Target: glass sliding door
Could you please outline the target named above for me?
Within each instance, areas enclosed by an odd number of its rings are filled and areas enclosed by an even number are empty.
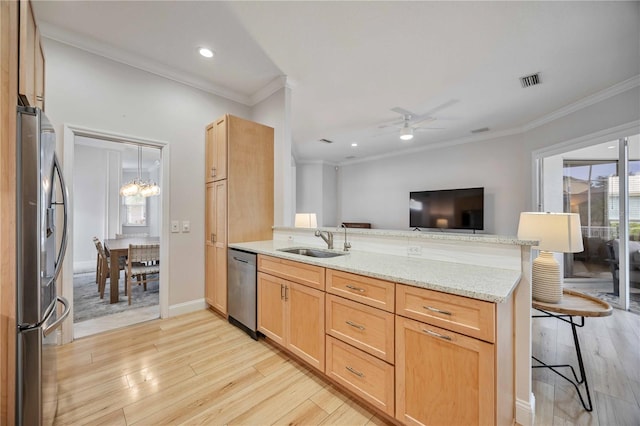
[[[540,188],[541,210],[570,212],[580,214],[584,252],[564,255],[565,282],[567,286],[612,299],[614,304],[623,309],[629,309],[629,303],[638,308],[640,300],[640,135],[598,144],[564,153],[542,158],[542,184]]]

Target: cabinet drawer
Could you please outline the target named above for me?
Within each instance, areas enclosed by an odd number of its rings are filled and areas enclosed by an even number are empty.
[[[495,339],[495,304],[488,302],[431,290],[398,284],[396,288],[396,314],[422,321],[430,324],[493,343]]]
[[[327,269],[326,273],[327,287],[327,292],[331,293],[353,300],[391,312],[394,312],[394,290],[395,284],[391,282],[335,270]]]
[[[339,297],[327,293],[326,300],[326,332],[330,335],[386,361],[390,363],[394,363],[394,315],[390,313]]]
[[[258,255],[258,270],[270,274],[314,288],[325,291],[325,269],[321,267],[293,261],[262,255]]]
[[[394,416],[394,367],[383,361],[327,335],[326,374],[373,405],[391,416]]]

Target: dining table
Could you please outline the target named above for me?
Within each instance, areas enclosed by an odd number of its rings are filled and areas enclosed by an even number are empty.
[[[159,237],[133,237],[127,238],[104,239],[104,247],[110,259],[110,304],[118,303],[119,299],[119,282],[120,276],[119,259],[122,257],[127,257],[130,244],[139,245],[150,245],[159,244],[160,240]]]

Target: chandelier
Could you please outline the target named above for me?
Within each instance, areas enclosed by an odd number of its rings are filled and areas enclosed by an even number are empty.
[[[145,197],[160,195],[160,187],[155,182],[142,180],[141,176],[142,162],[142,146],[138,146],[138,171],[137,178],[123,185],[120,189],[120,195],[125,196],[132,196],[139,195]]]

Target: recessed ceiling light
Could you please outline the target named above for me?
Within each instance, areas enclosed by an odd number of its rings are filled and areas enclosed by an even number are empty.
[[[609,149],[613,149],[617,147],[613,145],[611,146],[606,147]]]
[[[211,58],[214,56],[214,52],[213,51],[209,49],[204,47],[200,47],[198,50],[199,54],[206,58]]]
[[[353,147],[357,147],[359,145],[356,143],[351,143],[352,148]]]

